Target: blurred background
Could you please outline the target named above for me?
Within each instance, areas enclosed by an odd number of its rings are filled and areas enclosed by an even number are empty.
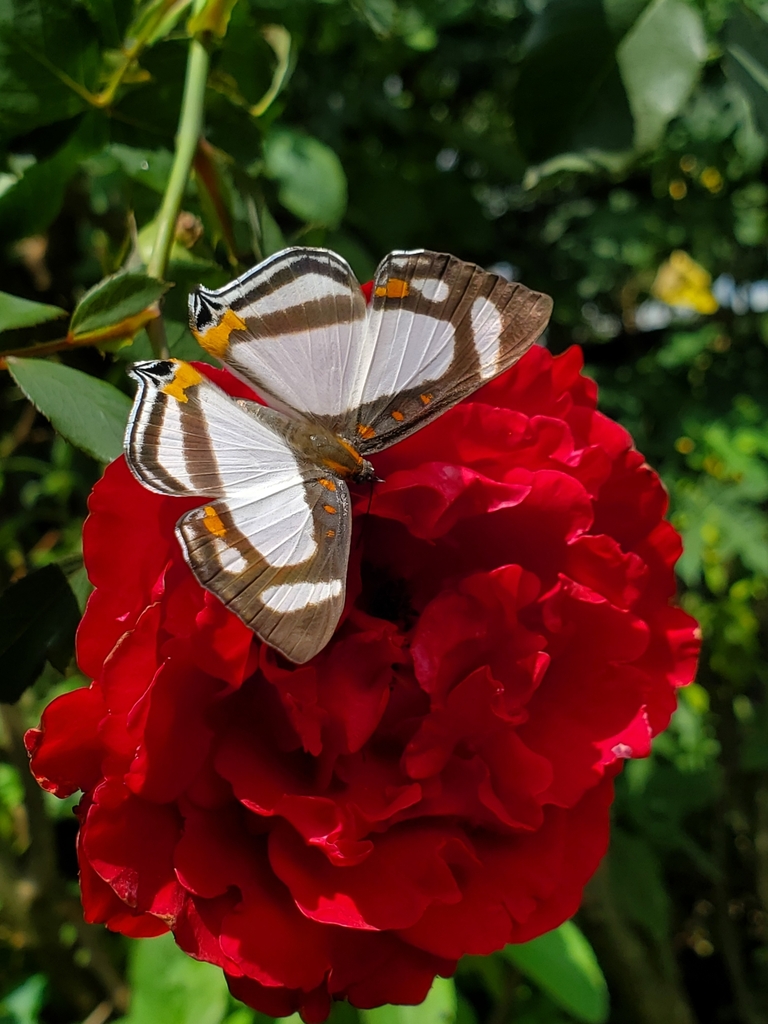
[[[569,1024],[768,1024],[768,178],[768,3],[703,0],[217,0],[215,15],[228,31],[214,44],[205,115],[205,142],[198,149],[170,259],[167,334],[173,355],[201,357],[185,325],[186,293],[198,281],[216,287],[284,244],[324,245],[343,253],[363,281],[391,248],[424,247],[448,251],[554,295],[556,310],[545,340],[554,353],[578,342],[600,387],[601,409],[626,425],[669,489],[672,519],[686,541],[679,569],[681,602],[702,622],[705,644],[698,682],[681,693],[679,711],[647,760],[629,762],[619,781],[611,851],[587,892],[576,923],[525,947],[461,963],[456,984],[439,981],[424,1006],[359,1014],[372,1024]],[[86,499],[102,465],[57,435],[4,370],[0,374],[0,589],[55,563],[69,579],[69,626],[50,636],[45,657],[19,648],[21,627],[7,594],[0,593],[0,676],[21,669],[34,684],[14,705],[3,705],[0,753],[0,1024],[100,1024],[127,1014],[131,1024],[251,1024],[258,1016],[229,998],[218,970],[186,959],[166,938],[133,943],[82,923],[77,896],[73,805],[41,794],[27,773],[19,738],[53,695],[83,683],[71,661],[71,632],[88,591],[79,546]],[[0,0],[0,289],[68,311],[104,276],[147,261],[171,164],[182,89],[190,14],[213,5],[180,0]],[[0,352],[61,352],[61,361],[128,391],[123,362],[151,354],[143,330],[132,345],[64,346],[56,310],[40,325],[25,307],[0,296]],[[336,1024],[353,1024],[358,1014],[343,1005],[333,1012]]]

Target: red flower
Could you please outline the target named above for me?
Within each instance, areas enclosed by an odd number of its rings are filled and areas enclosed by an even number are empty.
[[[54,700],[28,741],[35,776],[60,797],[81,789],[79,854],[85,918],[137,937],[172,929],[182,949],[222,967],[236,996],[266,1013],[321,1021],[337,996],[362,1007],[422,1000],[435,973],[450,974],[458,957],[530,939],[569,918],[606,848],[613,777],[624,757],[647,755],[651,736],[665,727],[675,706],[675,688],[692,679],[697,655],[696,622],[671,604],[680,539],[664,518],[667,495],[624,429],[595,410],[596,387],[581,374],[581,354],[574,348],[556,359],[536,346],[513,369],[418,433],[373,459],[383,483],[355,495],[355,527],[346,614],[332,642],[310,664],[294,667],[266,647],[192,578],[174,536],[175,520],[199,502],[158,496],[142,488],[118,459],[92,494],[83,543],[94,590],[78,636],[79,662],[94,684]],[[227,373],[205,370],[231,392],[243,390]]]

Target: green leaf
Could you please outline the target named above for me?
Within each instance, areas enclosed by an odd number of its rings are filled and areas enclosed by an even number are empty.
[[[96,84],[100,66],[97,30],[80,3],[74,0],[0,0],[0,143],[37,127],[73,117],[85,108],[86,102],[76,91],[77,87],[90,91]]]
[[[197,3],[187,23],[187,31],[191,36],[202,37],[210,34],[222,39],[226,34],[233,8],[237,0],[202,0],[202,3]]]
[[[57,565],[51,564],[25,577],[8,587],[0,596],[0,702],[13,703],[37,679],[47,659],[63,672],[71,658],[74,648],[74,637],[80,614],[76,599],[62,571]]]
[[[32,301],[4,292],[0,292],[0,332],[37,325],[67,315],[66,311],[58,307]]]
[[[310,224],[332,227],[337,226],[345,211],[347,202],[347,181],[341,164],[335,153],[323,143],[312,137],[291,129],[281,128],[271,130],[264,143],[265,172],[279,183],[278,197],[282,205],[296,216]]]
[[[173,154],[167,149],[147,150],[116,143],[109,147],[109,152],[118,162],[125,173],[133,180],[140,183],[162,195],[165,191],[173,160]]]
[[[612,830],[609,862],[610,878],[613,891],[622,916],[641,928],[653,942],[658,951],[667,950],[670,936],[670,913],[669,898],[658,858],[647,842],[618,828]]]
[[[43,1007],[48,983],[45,974],[35,974],[26,979],[21,985],[6,995],[0,1004],[0,1020],[5,1024],[38,1024],[40,1011]]]
[[[262,245],[263,253],[265,257],[280,251],[286,247],[286,240],[280,227],[267,207],[263,206],[260,217],[262,236]]]
[[[609,1007],[607,985],[590,944],[575,924],[569,921],[558,928],[527,943],[505,947],[502,954],[553,999],[559,1005],[583,1024],[603,1024],[608,1018]]]
[[[63,146],[51,157],[32,164],[24,171],[23,175],[0,195],[0,231],[7,241],[45,232],[59,213],[68,184],[85,159],[100,150],[106,138],[106,122],[103,116],[94,112],[85,116],[77,129]]]
[[[426,999],[419,1006],[397,1005],[387,1005],[372,1009],[359,1011],[363,1024],[452,1024],[456,1020],[457,1008],[457,999],[455,985],[452,979],[436,977]]]
[[[100,30],[101,40],[104,45],[110,47],[120,47],[131,17],[133,5],[132,0],[80,0],[81,4],[86,8],[92,20]]]
[[[669,121],[681,111],[697,81],[707,55],[707,43],[701,16],[695,9],[683,0],[653,0],[621,42],[617,51],[618,64],[634,120],[634,145],[636,150],[643,151],[657,146]]]
[[[77,602],[81,615],[84,613],[87,601],[94,588],[89,579],[85,567],[81,566],[68,576],[68,581]]]
[[[13,378],[32,403],[47,417],[58,432],[74,445],[101,462],[110,462],[122,453],[124,435],[131,404],[130,399],[111,385],[72,368],[50,361],[8,357],[7,362]]]
[[[539,162],[566,152],[609,152],[630,150],[633,138],[633,120],[616,59],[616,41],[607,21],[602,0],[552,0],[537,18],[525,43],[525,52],[513,101],[513,111],[517,135],[524,152],[532,161]]]
[[[392,33],[398,14],[398,7],[394,0],[352,0],[354,7],[368,23],[372,30],[381,38],[386,38]]]
[[[719,327],[715,324],[707,324],[699,330],[678,332],[667,335],[664,346],[657,351],[656,356],[657,363],[665,369],[675,369],[682,366],[689,366],[693,364],[694,359],[708,348],[719,333]]]
[[[761,18],[741,6],[736,8],[735,12],[726,25],[725,40],[727,54],[724,66],[727,75],[743,89],[750,101],[757,122],[764,134],[768,136],[768,26]]]
[[[172,936],[168,934],[158,938],[139,940],[131,943],[129,973],[132,995],[130,1014],[121,1020],[125,1024],[219,1024],[225,1016],[228,1002],[228,990],[222,971],[213,965],[193,960],[179,949]]]
[[[124,272],[104,279],[86,293],[74,311],[70,327],[71,333],[76,337],[110,327],[138,314],[157,301],[172,286],[140,272]]]
[[[277,62],[269,88],[262,98],[251,109],[252,116],[260,116],[265,113],[283,89],[288,79],[291,68],[291,35],[283,25],[267,25],[262,28],[262,35],[275,54]]]
[[[657,145],[668,122],[680,112],[697,80],[708,52],[701,16],[684,0],[654,0],[646,6],[644,0],[552,0],[537,18],[528,37],[513,106],[518,137],[527,156],[539,163],[564,153],[580,153],[594,158],[598,153],[630,153],[630,149],[645,150]]]

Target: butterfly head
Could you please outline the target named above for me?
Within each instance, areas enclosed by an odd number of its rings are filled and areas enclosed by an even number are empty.
[[[247,324],[230,305],[216,293],[199,286],[191,292],[189,299],[189,316],[190,328],[193,334],[203,348],[218,359],[225,360],[230,341],[230,334],[235,330],[247,331]]]
[[[351,479],[358,483],[380,483],[384,482],[382,478],[378,477],[372,464],[366,460],[362,458],[360,467]]]
[[[216,326],[221,318],[225,306],[224,302],[202,286],[197,286],[189,295],[188,304],[190,328],[195,335],[203,335],[210,329]]]
[[[129,375],[140,383],[149,383],[158,389],[173,380],[176,371],[174,360],[150,360],[132,364],[128,371]]]

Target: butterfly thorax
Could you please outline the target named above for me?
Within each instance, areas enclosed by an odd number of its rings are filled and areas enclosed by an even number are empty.
[[[291,432],[290,442],[314,463],[325,468],[331,473],[343,479],[361,483],[378,479],[373,466],[361,456],[354,446],[334,433],[314,424],[297,422]]]

